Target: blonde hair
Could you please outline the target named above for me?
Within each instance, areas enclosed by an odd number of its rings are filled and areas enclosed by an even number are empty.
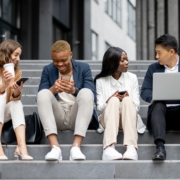
[[[51,48],[51,52],[55,52],[58,53],[62,51],[69,50],[67,51],[71,52],[71,48],[68,42],[63,40],[59,40],[57,41],[53,44]]]
[[[4,64],[11,63],[12,61],[11,56],[14,51],[18,48],[21,48],[22,50],[22,47],[17,41],[9,39],[8,39],[4,41],[0,44],[0,68],[2,68]],[[19,68],[19,63],[17,63],[15,67],[15,70]]]

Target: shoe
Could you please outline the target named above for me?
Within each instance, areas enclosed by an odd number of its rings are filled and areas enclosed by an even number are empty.
[[[14,157],[18,159],[17,160],[21,159],[22,160],[33,160],[33,157],[32,157],[28,155],[22,155],[19,150],[18,147],[14,153]]]
[[[58,147],[54,145],[53,144],[51,151],[48,153],[47,154],[45,157],[45,160],[48,161],[54,161],[58,160],[58,161],[62,160],[62,153],[60,147]]]
[[[7,156],[5,155],[1,156],[0,157],[0,161],[8,160]]]
[[[138,160],[138,156],[137,151],[133,145],[128,145],[127,148],[126,152],[123,154],[123,159],[126,160]]]
[[[116,150],[114,145],[110,145],[112,146],[108,146],[105,150],[103,150],[102,160],[121,160],[122,158],[122,154],[120,153]]]
[[[83,154],[77,144],[75,146],[71,148],[70,153],[70,155],[69,160],[73,161],[74,160],[85,160],[86,158],[84,154]]]
[[[152,160],[166,160],[166,152],[164,148],[165,147],[160,146],[156,148],[157,150],[155,154],[153,155]]]

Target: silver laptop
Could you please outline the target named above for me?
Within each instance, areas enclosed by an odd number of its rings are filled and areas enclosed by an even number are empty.
[[[153,76],[153,89],[152,102],[155,101],[164,101],[169,104],[178,103],[180,103],[180,73],[154,73]]]

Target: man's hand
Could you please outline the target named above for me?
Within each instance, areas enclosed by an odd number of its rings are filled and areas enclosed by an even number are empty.
[[[59,80],[56,80],[54,84],[50,89],[51,90],[53,94],[64,92],[65,92],[69,94],[74,94],[75,92],[74,81],[69,81],[63,80],[57,79]]]
[[[72,81],[58,80],[60,81],[59,85],[60,83],[60,87],[63,93],[64,92],[65,92],[69,94],[74,94],[75,92],[74,81],[70,80]]]

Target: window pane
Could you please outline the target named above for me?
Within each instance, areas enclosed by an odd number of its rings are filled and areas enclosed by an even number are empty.
[[[111,45],[109,43],[105,42],[105,51],[111,47]]]
[[[98,35],[94,32],[92,30],[92,60],[97,60],[98,58]]]
[[[20,23],[19,12],[20,12],[19,9],[19,0],[13,1],[15,0],[1,0],[2,4],[2,19],[6,21],[16,27],[19,28]]]
[[[135,36],[135,31],[136,33],[135,28],[136,21],[135,16],[135,9],[133,5],[131,4],[129,0],[128,1],[128,8],[127,6],[128,14],[128,34],[134,41],[136,37]]]
[[[117,0],[116,4],[118,5],[116,5],[117,11],[117,22],[121,27],[121,17],[122,19],[121,15],[122,17],[121,12],[121,0]]]
[[[104,0],[104,9],[107,13],[108,11],[108,4],[107,0]]]
[[[116,4],[116,0],[113,0],[113,18],[116,22],[116,15],[117,11],[116,13],[117,9]]]

